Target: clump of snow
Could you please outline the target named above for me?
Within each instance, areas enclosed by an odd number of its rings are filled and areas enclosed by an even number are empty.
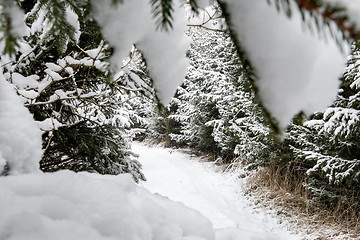
[[[75,33],[74,37],[77,44],[78,40],[79,41],[81,33],[80,30],[80,24],[78,20],[78,15],[69,7],[67,7],[66,10],[66,19],[69,24],[73,27],[74,27]]]
[[[63,68],[63,67],[54,63],[45,63],[45,66],[52,71],[57,72],[61,71]]]
[[[57,120],[58,119],[50,118],[46,118],[45,120],[41,121],[36,121],[37,125],[42,131],[46,131],[57,130],[58,128],[63,126],[64,125]]]
[[[38,174],[31,174],[19,176],[11,176],[0,179],[0,239],[25,239],[29,240],[48,239],[63,239],[72,240],[79,239],[100,240],[104,239],[149,240],[215,240],[215,233],[210,221],[194,210],[187,208],[182,204],[171,201],[164,197],[150,193],[142,187],[137,187],[130,175],[106,176],[87,173],[76,173],[68,171],[61,171],[56,173]]]
[[[154,80],[154,87],[160,100],[164,104],[168,104],[175,92],[177,87],[181,84],[185,76],[188,65],[186,54],[190,40],[185,34],[186,24],[185,11],[181,1],[174,1],[173,22],[172,20],[173,29],[168,32],[160,29],[156,29],[156,25],[151,13],[151,5],[146,1],[133,1],[127,0],[117,6],[111,5],[111,1],[92,1],[93,15],[100,25],[104,36],[115,49],[114,54],[111,59],[113,67],[117,72],[123,61],[128,55],[133,44],[142,52],[147,62],[150,73]]]
[[[39,76],[37,75],[31,75],[26,77],[18,73],[15,72],[11,74],[11,78],[12,82],[16,87],[16,88],[21,90],[28,89],[36,88],[38,85]]]
[[[10,169],[9,174],[16,174],[36,172],[39,171],[39,162],[41,158],[42,151],[41,150],[41,133],[30,113],[24,106],[20,99],[20,97],[16,95],[15,91],[12,85],[10,84],[0,74],[0,171],[1,173],[6,162]]]
[[[266,1],[240,0],[223,0],[227,3],[231,18],[231,25],[255,69],[258,79],[256,83],[260,97],[265,107],[277,120],[281,128],[285,128],[295,115],[302,111],[306,113],[311,113],[322,110],[329,106],[336,98],[339,85],[339,79],[344,70],[346,61],[346,54],[342,54],[340,48],[328,33],[329,38],[320,37],[305,27],[299,12],[292,3],[292,15],[289,19],[284,12],[277,11],[275,6],[269,5]]]
[[[39,10],[37,13],[37,17],[33,24],[31,26],[30,30],[30,34],[33,34],[37,32],[42,32],[44,28],[43,24],[44,24],[46,12],[44,10],[40,9]],[[32,11],[27,14],[27,16],[32,15],[36,12],[35,11],[39,8],[40,3],[36,3]],[[48,29],[47,30],[48,32]]]
[[[63,77],[58,73],[54,71],[49,68],[45,69],[44,72],[48,74],[50,77],[51,78],[55,81],[59,81],[63,79]]]

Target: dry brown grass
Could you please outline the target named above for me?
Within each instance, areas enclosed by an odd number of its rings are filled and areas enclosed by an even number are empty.
[[[280,167],[273,164],[268,167],[264,168],[249,178],[248,183],[249,191],[253,193],[260,200],[255,203],[265,207],[275,209],[277,214],[284,220],[297,225],[296,229],[300,229],[304,234],[311,234],[311,239],[360,239],[360,192],[355,192],[347,191],[345,195],[339,199],[337,203],[330,206],[319,202],[313,203],[311,193],[303,187],[303,183],[307,181],[305,173],[293,165],[287,165]]]

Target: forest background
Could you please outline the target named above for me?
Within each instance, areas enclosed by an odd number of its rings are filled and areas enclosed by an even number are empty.
[[[187,21],[179,20],[180,11],[178,2],[153,0],[149,3],[111,3],[79,1],[11,1],[1,1],[1,101],[1,129],[0,169],[3,176],[37,171],[39,159],[41,171],[50,172],[66,169],[110,174],[131,173],[135,181],[145,180],[135,154],[131,150],[131,140],[157,139],[172,147],[190,147],[210,156],[215,162],[229,166],[240,166],[250,172],[260,168],[256,187],[263,183],[276,190],[299,194],[301,208],[308,212],[324,209],[330,213],[328,218],[347,223],[349,227],[359,231],[360,129],[360,97],[358,24],[346,1],[265,1],[251,5],[248,1],[219,1],[202,9],[200,0],[187,2]],[[281,34],[281,29],[270,34],[262,32],[272,24],[278,29],[277,22],[291,22],[297,19],[301,35],[311,35],[310,39],[298,38],[284,45],[290,38]],[[34,120],[16,122],[13,116],[7,117],[6,112],[15,109],[14,90],[21,98],[21,104],[28,108]],[[254,25],[239,24],[246,19],[255,22],[257,10],[264,14],[261,23],[278,16],[256,32],[248,30]],[[129,14],[143,9],[151,9],[145,17],[143,28],[125,29],[126,19],[135,24],[143,23],[140,17],[134,18]],[[331,51],[323,58],[330,58],[335,64],[316,65],[318,55]],[[120,38],[111,32],[114,23],[126,37]],[[122,18],[112,23],[108,21],[120,13]],[[41,131],[42,138],[37,143],[33,138]],[[277,56],[296,48],[282,59]],[[145,28],[152,29],[144,34],[139,34]],[[176,51],[171,49],[177,45],[182,56]],[[153,27],[164,29],[152,32]],[[313,53],[304,56],[298,52]],[[154,17],[156,23],[147,20]],[[116,9],[110,4],[119,4]],[[234,13],[235,8],[242,14]]]

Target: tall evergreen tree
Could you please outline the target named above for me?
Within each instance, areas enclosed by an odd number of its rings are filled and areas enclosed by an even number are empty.
[[[237,156],[254,161],[258,158],[261,152],[265,152],[266,145],[264,144],[269,133],[269,129],[266,125],[260,109],[252,95],[248,82],[242,78],[242,70],[233,44],[229,36],[225,31],[209,30],[200,26],[189,28],[189,35],[194,39],[188,54],[191,62],[184,84],[178,90],[177,96],[173,101],[173,107],[176,111],[168,117],[180,123],[180,132],[171,134],[172,140],[178,143],[185,143],[192,147],[219,155],[225,160],[230,160]]]

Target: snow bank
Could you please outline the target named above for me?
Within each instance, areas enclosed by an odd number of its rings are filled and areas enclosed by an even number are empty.
[[[154,87],[160,100],[164,104],[168,104],[175,92],[177,87],[181,84],[185,76],[188,65],[188,60],[186,57],[186,52],[190,43],[190,39],[185,34],[186,24],[185,11],[180,1],[174,1],[174,7],[172,26],[174,27],[168,32],[158,29],[151,13],[151,5],[146,1],[136,1],[126,0],[117,6],[112,5],[110,1],[103,1],[97,0],[92,2],[93,13],[94,17],[100,25],[104,36],[114,48],[114,53],[111,59],[113,67],[117,72],[123,61],[128,56],[133,43],[142,52],[146,60],[151,75],[154,80]]]
[[[16,94],[12,85],[10,84],[0,74],[0,174],[7,162],[10,169],[10,174],[17,174],[34,172],[39,171],[39,162],[41,158],[42,151],[41,150],[41,133],[30,113],[24,106],[20,99]]]
[[[278,12],[275,6],[269,4],[265,1],[241,0],[223,0],[228,6],[231,16],[231,24],[254,67],[258,78],[257,85],[259,93],[264,105],[278,121],[281,128],[285,128],[295,115],[300,112],[311,113],[323,110],[335,100],[340,82],[339,79],[344,70],[346,61],[346,54],[342,54],[339,47],[324,27],[328,39],[311,32],[302,20],[299,12],[292,3],[292,17],[288,18],[284,12]],[[316,29],[314,22],[312,27]]]
[[[223,172],[220,167],[212,163],[200,161],[200,159],[177,150],[151,146],[151,147],[135,142],[133,145],[133,151],[139,154],[138,160],[142,164],[144,174],[146,175],[147,181],[139,183],[153,193],[158,193],[164,196],[168,197],[172,200],[184,203],[184,205],[196,210],[208,218],[212,223],[215,229],[215,239],[220,240],[297,240],[304,239],[298,234],[292,234],[278,223],[278,219],[274,218],[262,211],[254,213],[253,209],[249,206],[250,202],[242,196],[243,186],[239,178],[239,173],[233,172]]]
[[[202,216],[197,212],[179,203],[173,202],[159,195],[153,194],[135,184],[130,175],[106,176],[87,173],[76,173],[68,171],[62,171],[57,173],[37,174],[31,174],[19,176],[12,176],[0,178],[0,239],[18,240],[23,239],[31,240],[48,239],[55,240],[59,239],[76,240],[80,239],[95,240],[109,239],[140,240],[215,240],[215,233],[209,220]]]

